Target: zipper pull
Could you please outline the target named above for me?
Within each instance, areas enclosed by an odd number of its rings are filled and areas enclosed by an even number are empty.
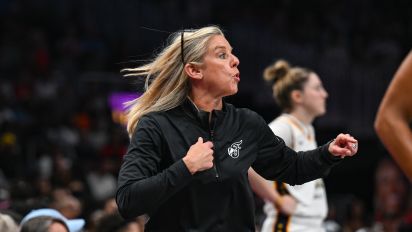
[[[217,180],[219,178],[219,174],[217,170],[216,166],[214,163],[213,167],[215,171],[215,176]]]

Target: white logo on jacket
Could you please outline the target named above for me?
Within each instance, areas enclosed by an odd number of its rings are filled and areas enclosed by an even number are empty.
[[[242,140],[239,141],[234,143],[228,148],[228,152],[229,156],[231,156],[233,158],[238,158],[240,154],[240,149],[241,149],[240,145],[242,144]]]

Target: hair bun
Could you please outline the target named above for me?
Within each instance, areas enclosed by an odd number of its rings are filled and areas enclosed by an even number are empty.
[[[274,83],[284,78],[287,74],[289,72],[290,66],[288,62],[284,60],[278,60],[273,64],[268,67],[264,70],[264,74],[263,76],[266,81]]]

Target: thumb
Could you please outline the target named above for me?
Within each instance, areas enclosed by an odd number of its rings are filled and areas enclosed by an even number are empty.
[[[199,137],[197,143],[199,143],[203,144],[203,138],[201,137]]]

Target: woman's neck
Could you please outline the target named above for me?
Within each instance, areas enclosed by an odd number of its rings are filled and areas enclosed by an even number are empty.
[[[289,113],[289,114],[296,118],[303,123],[307,125],[311,125],[315,117],[313,116],[312,116],[305,111],[297,109],[296,109]]]
[[[210,112],[214,110],[221,110],[222,108],[222,98],[212,98],[209,96],[201,96],[190,94],[188,97],[195,105],[198,109],[205,111]]]

